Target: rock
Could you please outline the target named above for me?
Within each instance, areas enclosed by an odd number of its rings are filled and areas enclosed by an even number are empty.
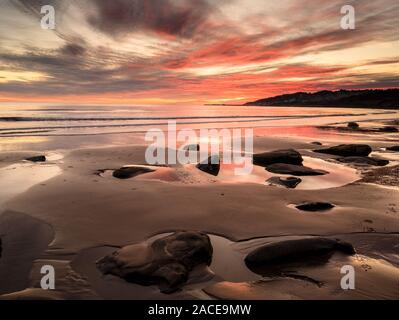
[[[315,151],[313,152],[335,155],[345,157],[357,156],[362,157],[366,157],[372,152],[372,148],[368,145],[358,144],[344,144],[342,145],[336,146],[324,149],[313,150]]]
[[[127,179],[135,177],[142,174],[150,173],[156,171],[154,170],[149,168],[136,166],[135,167],[131,166],[133,167],[124,167],[114,171],[113,173],[113,177],[120,179]]]
[[[389,164],[390,163],[389,160],[371,157],[346,157],[337,159],[339,161],[343,163],[350,163],[362,165],[382,166],[385,166]]]
[[[270,185],[275,185],[293,189],[297,187],[302,181],[302,179],[294,177],[289,177],[285,178],[281,177],[273,177],[269,179],[268,178],[267,183]]]
[[[206,160],[207,161],[202,162],[197,165],[197,168],[202,171],[214,176],[218,176],[218,175],[220,171],[220,159],[218,155],[214,155],[210,157]]]
[[[387,150],[390,151],[394,151],[399,152],[399,146],[391,146],[393,147],[388,147]]]
[[[172,293],[182,288],[189,278],[191,272],[203,267],[205,271],[212,261],[213,250],[210,239],[206,234],[198,232],[193,232],[181,231],[159,239],[150,244],[145,243],[128,246],[121,249],[103,258],[97,262],[97,266],[102,273],[106,275],[109,274],[123,278],[128,282],[135,283],[146,286],[153,285],[157,285],[163,293]]]
[[[24,160],[27,160],[25,161],[36,162],[44,162],[46,161],[46,157],[42,155],[43,156],[38,156],[30,157]]]
[[[311,144],[320,146],[324,145],[320,142],[317,141],[313,142]]]
[[[358,123],[354,122],[349,122],[347,127],[351,129],[355,129],[353,130],[359,129],[359,127],[360,127]]]
[[[184,147],[184,150],[187,151],[200,151],[200,145],[198,144],[190,144],[192,145],[188,145]]]
[[[277,163],[266,167],[266,170],[273,173],[279,174],[283,174],[297,176],[315,176],[324,175],[328,174],[328,172],[323,170],[318,170],[303,166],[294,165],[281,163]]]
[[[390,133],[394,132],[398,132],[399,130],[397,127],[391,126],[384,126],[386,127],[379,128],[378,131],[383,132]]]
[[[324,238],[316,237],[318,238],[313,238],[294,240],[289,240],[267,244],[248,254],[245,260],[246,265],[251,269],[261,266],[274,266],[283,264],[299,262],[302,263],[307,264],[309,259],[327,256],[337,251],[350,255],[354,255],[356,252],[351,244],[334,239]]]
[[[300,153],[292,149],[286,150],[279,150],[258,154],[253,154],[253,164],[260,166],[266,166],[277,163],[283,163],[296,165],[300,165],[303,163],[303,159]]]
[[[309,203],[304,203],[296,206],[297,209],[303,211],[315,212],[320,211],[325,211],[333,209],[335,206],[329,203],[321,202],[307,202]]]

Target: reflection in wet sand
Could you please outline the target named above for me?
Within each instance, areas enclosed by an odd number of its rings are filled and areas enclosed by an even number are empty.
[[[34,164],[26,162],[27,163],[18,163],[0,169],[0,181],[4,187],[0,187],[0,208],[10,199],[26,191],[30,188],[54,177],[61,173],[61,170],[58,166],[49,164]]]

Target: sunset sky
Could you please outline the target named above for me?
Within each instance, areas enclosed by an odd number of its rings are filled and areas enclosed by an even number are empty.
[[[239,103],[284,93],[330,89],[381,88],[399,87],[399,0],[352,1],[330,0],[315,1],[293,0],[111,0],[0,0],[0,102],[48,102],[130,104],[174,104]],[[40,24],[40,6],[50,4],[56,8],[56,30],[42,30]],[[344,30],[340,29],[341,7],[347,3],[356,8],[356,30]]]

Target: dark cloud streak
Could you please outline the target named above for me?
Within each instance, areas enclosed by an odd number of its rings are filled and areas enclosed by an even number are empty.
[[[91,25],[105,33],[113,36],[117,36],[141,29],[172,36],[185,37],[192,37],[196,31],[208,18],[213,11],[212,6],[205,0],[182,0],[178,1],[172,0],[115,0],[111,1],[93,0],[97,12],[88,16],[88,20]]]

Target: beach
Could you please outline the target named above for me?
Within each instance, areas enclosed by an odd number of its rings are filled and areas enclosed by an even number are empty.
[[[77,117],[74,109],[43,112],[52,116],[39,118],[36,111],[29,110],[29,115],[11,111],[4,115],[0,141],[0,236],[3,242],[0,263],[0,282],[0,299],[233,299],[399,299],[399,187],[397,170],[399,153],[385,149],[399,144],[399,134],[378,129],[397,125],[398,112],[366,109],[339,109],[289,108],[233,107],[226,111],[223,106],[208,106],[193,115],[189,110],[166,111],[144,109],[146,117],[128,114],[105,116],[106,107],[93,119],[86,116],[93,112],[82,107]],[[167,121],[178,119],[178,128],[252,128],[254,132],[254,154],[291,149],[301,154],[307,167],[328,172],[321,176],[303,176],[297,188],[286,188],[266,183],[272,177],[289,175],[273,173],[258,165],[246,176],[235,177],[231,167],[222,164],[218,176],[212,176],[191,165],[150,166],[146,163],[144,133],[151,128],[165,129]],[[212,260],[206,273],[190,272],[188,281],[173,292],[164,293],[155,285],[145,286],[130,282],[111,274],[103,275],[95,263],[125,246],[141,244],[150,246],[157,239],[173,234],[178,231],[200,232],[209,236],[213,249]],[[293,267],[280,269],[278,274],[253,270],[243,261],[249,253],[268,244],[319,238],[338,239],[350,243],[357,252],[350,256],[335,251],[327,262],[314,264],[305,259]],[[371,156],[390,161],[383,168],[369,164],[337,161],[339,157],[314,151],[343,144],[362,144],[372,147]],[[44,265],[54,265],[56,277],[56,290],[43,291],[40,287],[40,268]],[[351,264],[356,271],[356,290],[341,290],[341,267]],[[127,179],[117,179],[111,173],[126,166],[148,167],[150,171]],[[331,210],[301,211],[296,207],[305,203],[331,203]],[[28,157],[46,155],[46,162],[25,161]],[[348,129],[347,124],[356,121],[361,129]],[[15,270],[14,263],[22,267]]]

